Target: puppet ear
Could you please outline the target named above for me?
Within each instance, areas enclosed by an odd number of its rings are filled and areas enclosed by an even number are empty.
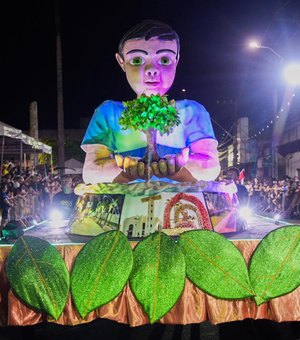
[[[125,72],[125,63],[123,57],[118,53],[116,53],[115,56],[118,63],[124,72]]]

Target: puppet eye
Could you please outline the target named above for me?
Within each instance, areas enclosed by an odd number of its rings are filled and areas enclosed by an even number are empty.
[[[172,61],[169,57],[165,56],[163,57],[159,60],[159,64],[164,65],[162,66],[166,66],[172,64]]]
[[[130,60],[130,64],[134,66],[139,66],[144,64],[144,60],[140,57],[134,57],[134,58]]]

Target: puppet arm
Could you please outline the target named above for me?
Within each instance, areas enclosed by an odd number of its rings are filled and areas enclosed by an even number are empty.
[[[197,181],[202,180],[206,181],[215,180],[218,176],[220,172],[220,166],[217,148],[218,142],[214,139],[203,139],[190,144],[190,153],[189,158],[187,162],[184,167]]]
[[[124,158],[118,155],[114,155],[110,149],[103,145],[98,144],[96,145],[84,145],[84,150],[86,154],[83,170],[83,179],[85,183],[93,184],[102,183],[127,183],[136,180],[137,178],[141,178],[145,179],[146,174],[148,173],[146,168],[140,166],[144,164],[137,158],[128,156]]]
[[[122,171],[117,165],[113,155],[112,151],[104,145],[95,144],[93,145],[84,145],[84,150],[86,154],[85,160],[83,168],[83,181],[88,184],[94,184],[102,182],[113,182],[114,179],[119,176]]]
[[[220,172],[220,165],[219,161],[217,148],[218,142],[213,139],[202,139],[191,144],[189,156],[187,161],[179,171],[171,177],[171,179],[182,182],[185,181],[189,181],[193,182],[201,180],[207,181],[214,180],[217,178]]]

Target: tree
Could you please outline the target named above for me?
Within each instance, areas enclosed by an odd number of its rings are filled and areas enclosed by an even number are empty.
[[[147,141],[147,149],[143,160],[146,164],[150,164],[154,161],[159,161],[159,156],[156,146],[156,141],[157,131],[159,131],[162,135],[166,133],[168,134],[172,132],[173,128],[180,123],[179,115],[175,107],[175,100],[168,101],[167,96],[154,95],[148,96],[143,94],[138,98],[132,101],[122,102],[125,108],[119,121],[119,122],[123,129],[131,128],[135,130],[143,131],[146,135]]]

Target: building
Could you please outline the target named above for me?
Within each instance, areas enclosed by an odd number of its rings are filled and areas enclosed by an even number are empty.
[[[294,93],[284,99],[274,118],[258,131],[250,136],[249,117],[238,118],[234,137],[228,145],[220,151],[220,158],[222,169],[226,169],[230,166],[236,166],[240,169],[244,168],[246,171],[246,176],[252,178],[256,177],[261,178],[266,178],[281,179],[287,176],[292,178],[296,176],[300,177],[300,99]]]

